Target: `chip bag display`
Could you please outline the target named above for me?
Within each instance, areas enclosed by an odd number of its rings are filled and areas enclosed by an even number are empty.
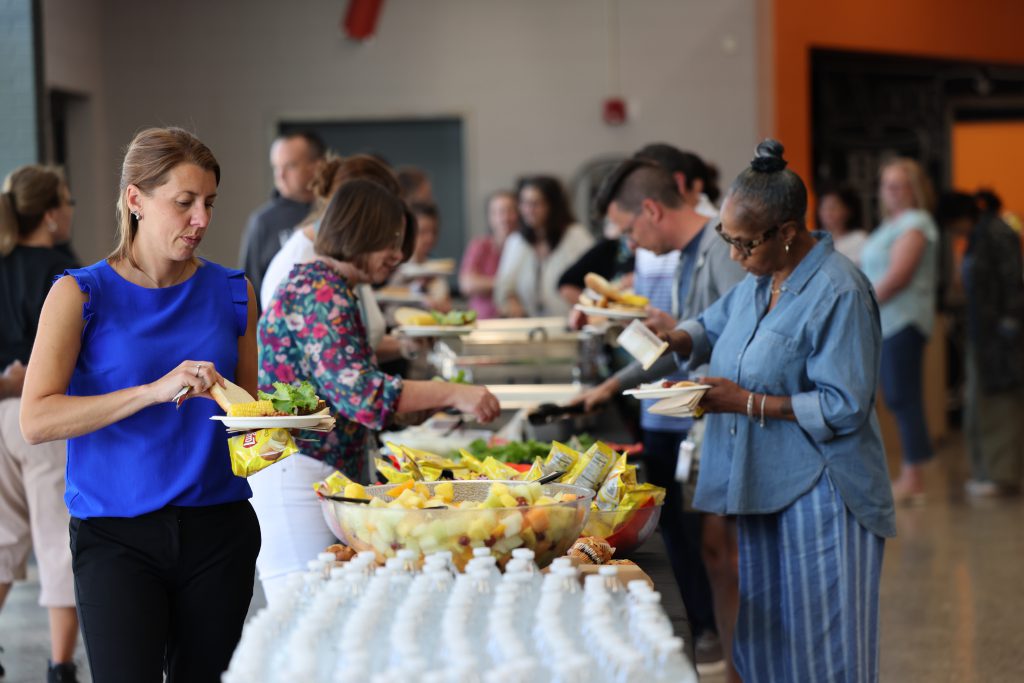
[[[626,454],[624,453],[617,458],[605,480],[600,487],[594,500],[594,506],[598,509],[607,511],[618,508],[625,492],[628,482],[623,476],[627,473]]]
[[[353,481],[340,471],[336,471],[321,481],[313,484],[314,490],[322,495],[342,495],[345,488]]]
[[[551,449],[543,465],[543,473],[546,475],[561,471],[569,473],[580,458],[579,452],[572,448],[562,443],[555,441],[552,445]]]
[[[274,428],[254,431],[235,436],[228,439],[229,454],[233,473],[240,477],[247,477],[294,453],[299,450],[287,429]]]
[[[581,455],[566,475],[560,479],[560,483],[573,484],[589,488],[596,491],[600,488],[618,456],[613,449],[602,442],[597,442]]]
[[[375,458],[375,464],[377,472],[381,474],[388,483],[402,483],[414,480],[413,475],[407,472],[404,472],[396,468],[386,460],[382,458]]]

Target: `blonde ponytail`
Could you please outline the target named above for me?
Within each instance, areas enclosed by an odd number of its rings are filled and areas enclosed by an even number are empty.
[[[0,192],[0,257],[5,257],[11,253],[21,237],[27,236],[38,228],[48,210],[60,207],[62,200],[60,189],[65,183],[62,171],[56,167],[37,165],[26,165],[15,170],[6,177]]]

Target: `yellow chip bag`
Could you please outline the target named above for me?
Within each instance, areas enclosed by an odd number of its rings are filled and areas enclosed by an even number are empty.
[[[488,456],[482,463],[482,469],[489,479],[496,480],[516,480],[520,473],[515,469],[506,464],[499,461],[492,456]]]
[[[641,484],[626,490],[618,508],[618,512],[615,517],[614,527],[617,528],[632,516],[634,510],[644,506],[651,500],[653,505],[659,505],[663,503],[666,491],[664,488],[649,484]]]
[[[543,459],[538,455],[534,460],[534,461],[531,467],[522,478],[525,481],[534,481],[541,478],[543,475]]]
[[[559,481],[585,487],[596,491],[602,484],[617,457],[615,451],[605,443],[598,441],[582,454],[568,474]]]
[[[627,487],[625,477],[627,470],[626,460],[627,456],[624,452],[617,458],[608,475],[600,487],[594,500],[594,506],[598,509],[606,511],[618,508]]]
[[[543,464],[543,474],[546,475],[561,471],[569,473],[580,458],[580,454],[574,449],[562,443],[555,441],[548,455]]]
[[[232,469],[236,476],[247,477],[292,454],[299,450],[287,429],[274,428],[276,429],[265,429],[249,432],[229,438],[228,443]]]
[[[388,483],[403,483],[409,481],[413,481],[413,477],[410,473],[401,471],[392,466],[389,462],[381,458],[375,458],[375,465],[378,472],[386,479]]]
[[[460,449],[459,451],[461,458],[461,465],[467,468],[477,474],[484,474],[481,461],[468,451],[464,449]]]
[[[337,495],[342,493],[347,485],[354,482],[340,471],[336,471],[323,480],[313,484],[313,489],[323,495]]]
[[[401,472],[408,473],[415,481],[423,481],[424,477],[416,461],[404,447],[389,443],[388,442],[387,446],[397,461]]]

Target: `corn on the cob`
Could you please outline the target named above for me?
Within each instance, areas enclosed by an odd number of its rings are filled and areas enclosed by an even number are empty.
[[[227,415],[234,417],[254,417],[275,416],[277,413],[271,400],[259,400],[257,401],[231,404]]]

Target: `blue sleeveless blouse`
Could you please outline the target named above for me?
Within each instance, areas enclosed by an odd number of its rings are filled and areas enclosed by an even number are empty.
[[[206,261],[189,280],[174,286],[149,290],[125,280],[104,260],[85,268],[66,271],[89,298],[83,307],[84,326],[80,352],[67,394],[74,396],[99,395],[157,380],[187,359],[213,363],[220,374],[233,381],[238,363],[238,341],[246,331],[248,291],[244,273]],[[249,499],[252,492],[246,480],[232,475],[225,428],[209,418],[221,411],[213,400],[189,399],[177,410],[173,403],[157,404],[97,431],[68,440],[66,504],[73,517],[135,517],[169,506],[205,506]]]

